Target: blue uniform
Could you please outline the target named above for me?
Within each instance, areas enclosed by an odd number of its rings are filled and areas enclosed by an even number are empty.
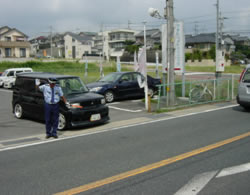
[[[47,136],[55,136],[57,135],[57,131],[59,119],[59,105],[60,97],[64,96],[61,88],[59,85],[55,85],[52,89],[49,84],[46,84],[38,87],[41,92],[43,92],[45,103],[45,116],[46,128],[46,132]]]

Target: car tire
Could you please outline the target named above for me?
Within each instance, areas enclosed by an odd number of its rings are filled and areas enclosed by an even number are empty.
[[[110,91],[108,91],[104,94],[105,100],[107,103],[110,103],[114,101],[115,97],[114,92],[113,92],[109,90]]]
[[[16,103],[14,107],[14,114],[16,118],[20,119],[24,117],[23,110],[22,106],[20,105],[22,104]]]
[[[67,127],[67,121],[65,115],[61,113],[59,113],[58,126],[58,130],[61,131],[66,129]]]

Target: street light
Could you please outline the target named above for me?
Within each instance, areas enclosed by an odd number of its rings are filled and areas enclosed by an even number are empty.
[[[166,82],[166,76],[167,78],[166,72],[167,64],[169,63],[167,63],[168,49],[167,49],[165,54],[162,55],[162,65],[163,81],[163,96],[166,96],[166,86],[165,88]],[[158,10],[154,8],[149,8],[148,11],[149,15],[152,17],[159,19],[163,19],[167,20],[166,15],[164,16],[162,16]],[[163,63],[163,59],[166,59],[166,63],[165,60]],[[167,87],[169,83],[167,81]],[[165,55],[166,57],[164,58],[163,56]],[[164,64],[165,62],[166,64]]]
[[[165,19],[168,21],[166,27],[167,25],[167,59],[167,63],[166,64],[168,68],[167,67],[168,75],[168,85],[169,89],[167,95],[167,105],[174,106],[175,104],[175,94],[174,67],[174,56],[175,52],[174,45],[174,23],[173,0],[166,0],[166,5],[164,17],[160,15],[158,10],[153,8],[149,8],[148,13],[153,17],[161,19]],[[165,94],[165,82],[166,78],[165,69],[163,69],[163,78],[164,86],[163,91]]]
[[[158,10],[154,8],[149,8],[148,11],[149,15],[152,17],[160,19],[166,19],[162,16],[161,16]]]

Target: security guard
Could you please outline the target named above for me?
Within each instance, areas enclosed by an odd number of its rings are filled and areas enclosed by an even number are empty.
[[[45,103],[45,112],[46,132],[46,139],[50,138],[51,137],[58,138],[57,133],[58,124],[59,120],[59,102],[61,97],[66,105],[68,103],[63,95],[63,94],[62,90],[60,86],[55,83],[57,83],[57,79],[55,78],[49,78],[48,80],[49,84],[45,84],[40,86],[38,85],[40,84],[40,80],[38,79],[36,80],[36,84],[37,88],[39,86],[39,90],[42,92],[43,92]]]

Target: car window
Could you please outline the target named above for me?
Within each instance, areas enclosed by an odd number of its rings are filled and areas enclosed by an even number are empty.
[[[17,71],[16,70],[16,74],[24,72],[21,70]]]
[[[118,80],[120,76],[120,74],[112,73],[110,74],[109,74],[99,80],[99,82],[114,82]]]
[[[14,71],[10,71],[7,76],[14,76]]]
[[[79,79],[81,78],[67,78],[65,79],[61,79],[60,78],[59,83],[62,89],[65,96],[72,94],[83,93],[88,92],[88,90],[84,83]]]
[[[35,92],[35,88],[36,90],[35,85],[35,80],[34,79],[26,78],[23,80],[22,86],[25,91],[31,92]]]
[[[123,81],[131,82],[133,79],[132,78],[132,74],[126,74],[122,76],[120,80]]]
[[[246,83],[250,83],[250,69],[247,69],[242,80],[242,82]]]

